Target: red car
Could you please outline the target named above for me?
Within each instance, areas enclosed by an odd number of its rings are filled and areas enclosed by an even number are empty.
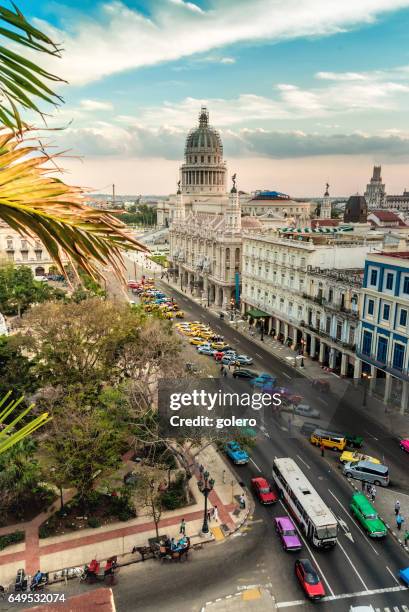
[[[295,563],[295,574],[304,592],[309,599],[316,600],[323,598],[325,595],[325,591],[317,572],[309,559],[298,559]]]
[[[251,480],[251,485],[259,501],[263,504],[272,504],[277,502],[278,498],[275,492],[271,488],[266,479],[262,477],[256,477]]]
[[[213,353],[213,356],[216,361],[221,361],[221,360],[224,356],[224,352],[220,351],[217,351]]]

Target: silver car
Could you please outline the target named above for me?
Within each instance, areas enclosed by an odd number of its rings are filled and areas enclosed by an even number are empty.
[[[240,365],[250,365],[253,363],[253,359],[252,358],[247,356],[248,355],[237,355],[236,360],[236,362]]]
[[[298,404],[295,408],[294,410],[295,414],[306,417],[315,418],[320,418],[320,412],[317,410],[306,404]]]

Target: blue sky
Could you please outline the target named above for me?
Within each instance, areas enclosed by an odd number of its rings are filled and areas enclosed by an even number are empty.
[[[53,141],[84,159],[67,161],[73,180],[99,189],[109,182],[116,182],[119,192],[166,193],[174,190],[186,132],[195,123],[201,104],[207,104],[213,125],[220,129],[231,174],[236,171],[244,189],[275,188],[297,195],[319,194],[328,179],[334,193],[345,194],[364,189],[374,162],[381,163],[389,193],[402,191],[406,184],[409,143],[408,111],[409,107],[409,0],[211,0],[190,2],[183,0],[111,0],[23,1],[18,3],[23,12],[66,48],[61,61],[42,60],[45,66],[68,79],[70,85],[60,88],[67,104],[55,116],[56,125],[70,125]]]

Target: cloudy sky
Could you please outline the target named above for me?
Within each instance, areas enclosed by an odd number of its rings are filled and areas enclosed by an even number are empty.
[[[230,173],[237,172],[240,188],[247,190],[273,188],[297,196],[322,194],[326,180],[333,195],[344,195],[364,190],[374,163],[381,163],[388,193],[398,193],[409,186],[408,166],[409,160],[409,0],[163,0],[23,0],[18,3],[23,12],[64,47],[63,59],[43,61],[43,65],[70,82],[59,89],[66,103],[55,115],[55,124],[68,127],[52,136],[53,144],[70,151],[71,158],[66,158],[67,180],[103,191],[114,181],[119,193],[164,194],[174,192],[187,131],[196,123],[201,104],[208,105],[211,123],[220,130]]]

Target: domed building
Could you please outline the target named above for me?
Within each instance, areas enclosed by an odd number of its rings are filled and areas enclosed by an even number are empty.
[[[189,291],[202,298],[203,303],[215,303],[226,308],[233,297],[238,302],[238,294],[241,253],[241,213],[239,196],[234,175],[232,189],[228,194],[226,185],[227,169],[223,157],[223,145],[219,133],[209,123],[209,113],[203,106],[200,112],[198,126],[191,130],[186,138],[185,153],[185,160],[180,169],[180,176],[169,234],[170,238],[170,259],[173,272],[177,277],[182,289]]]

